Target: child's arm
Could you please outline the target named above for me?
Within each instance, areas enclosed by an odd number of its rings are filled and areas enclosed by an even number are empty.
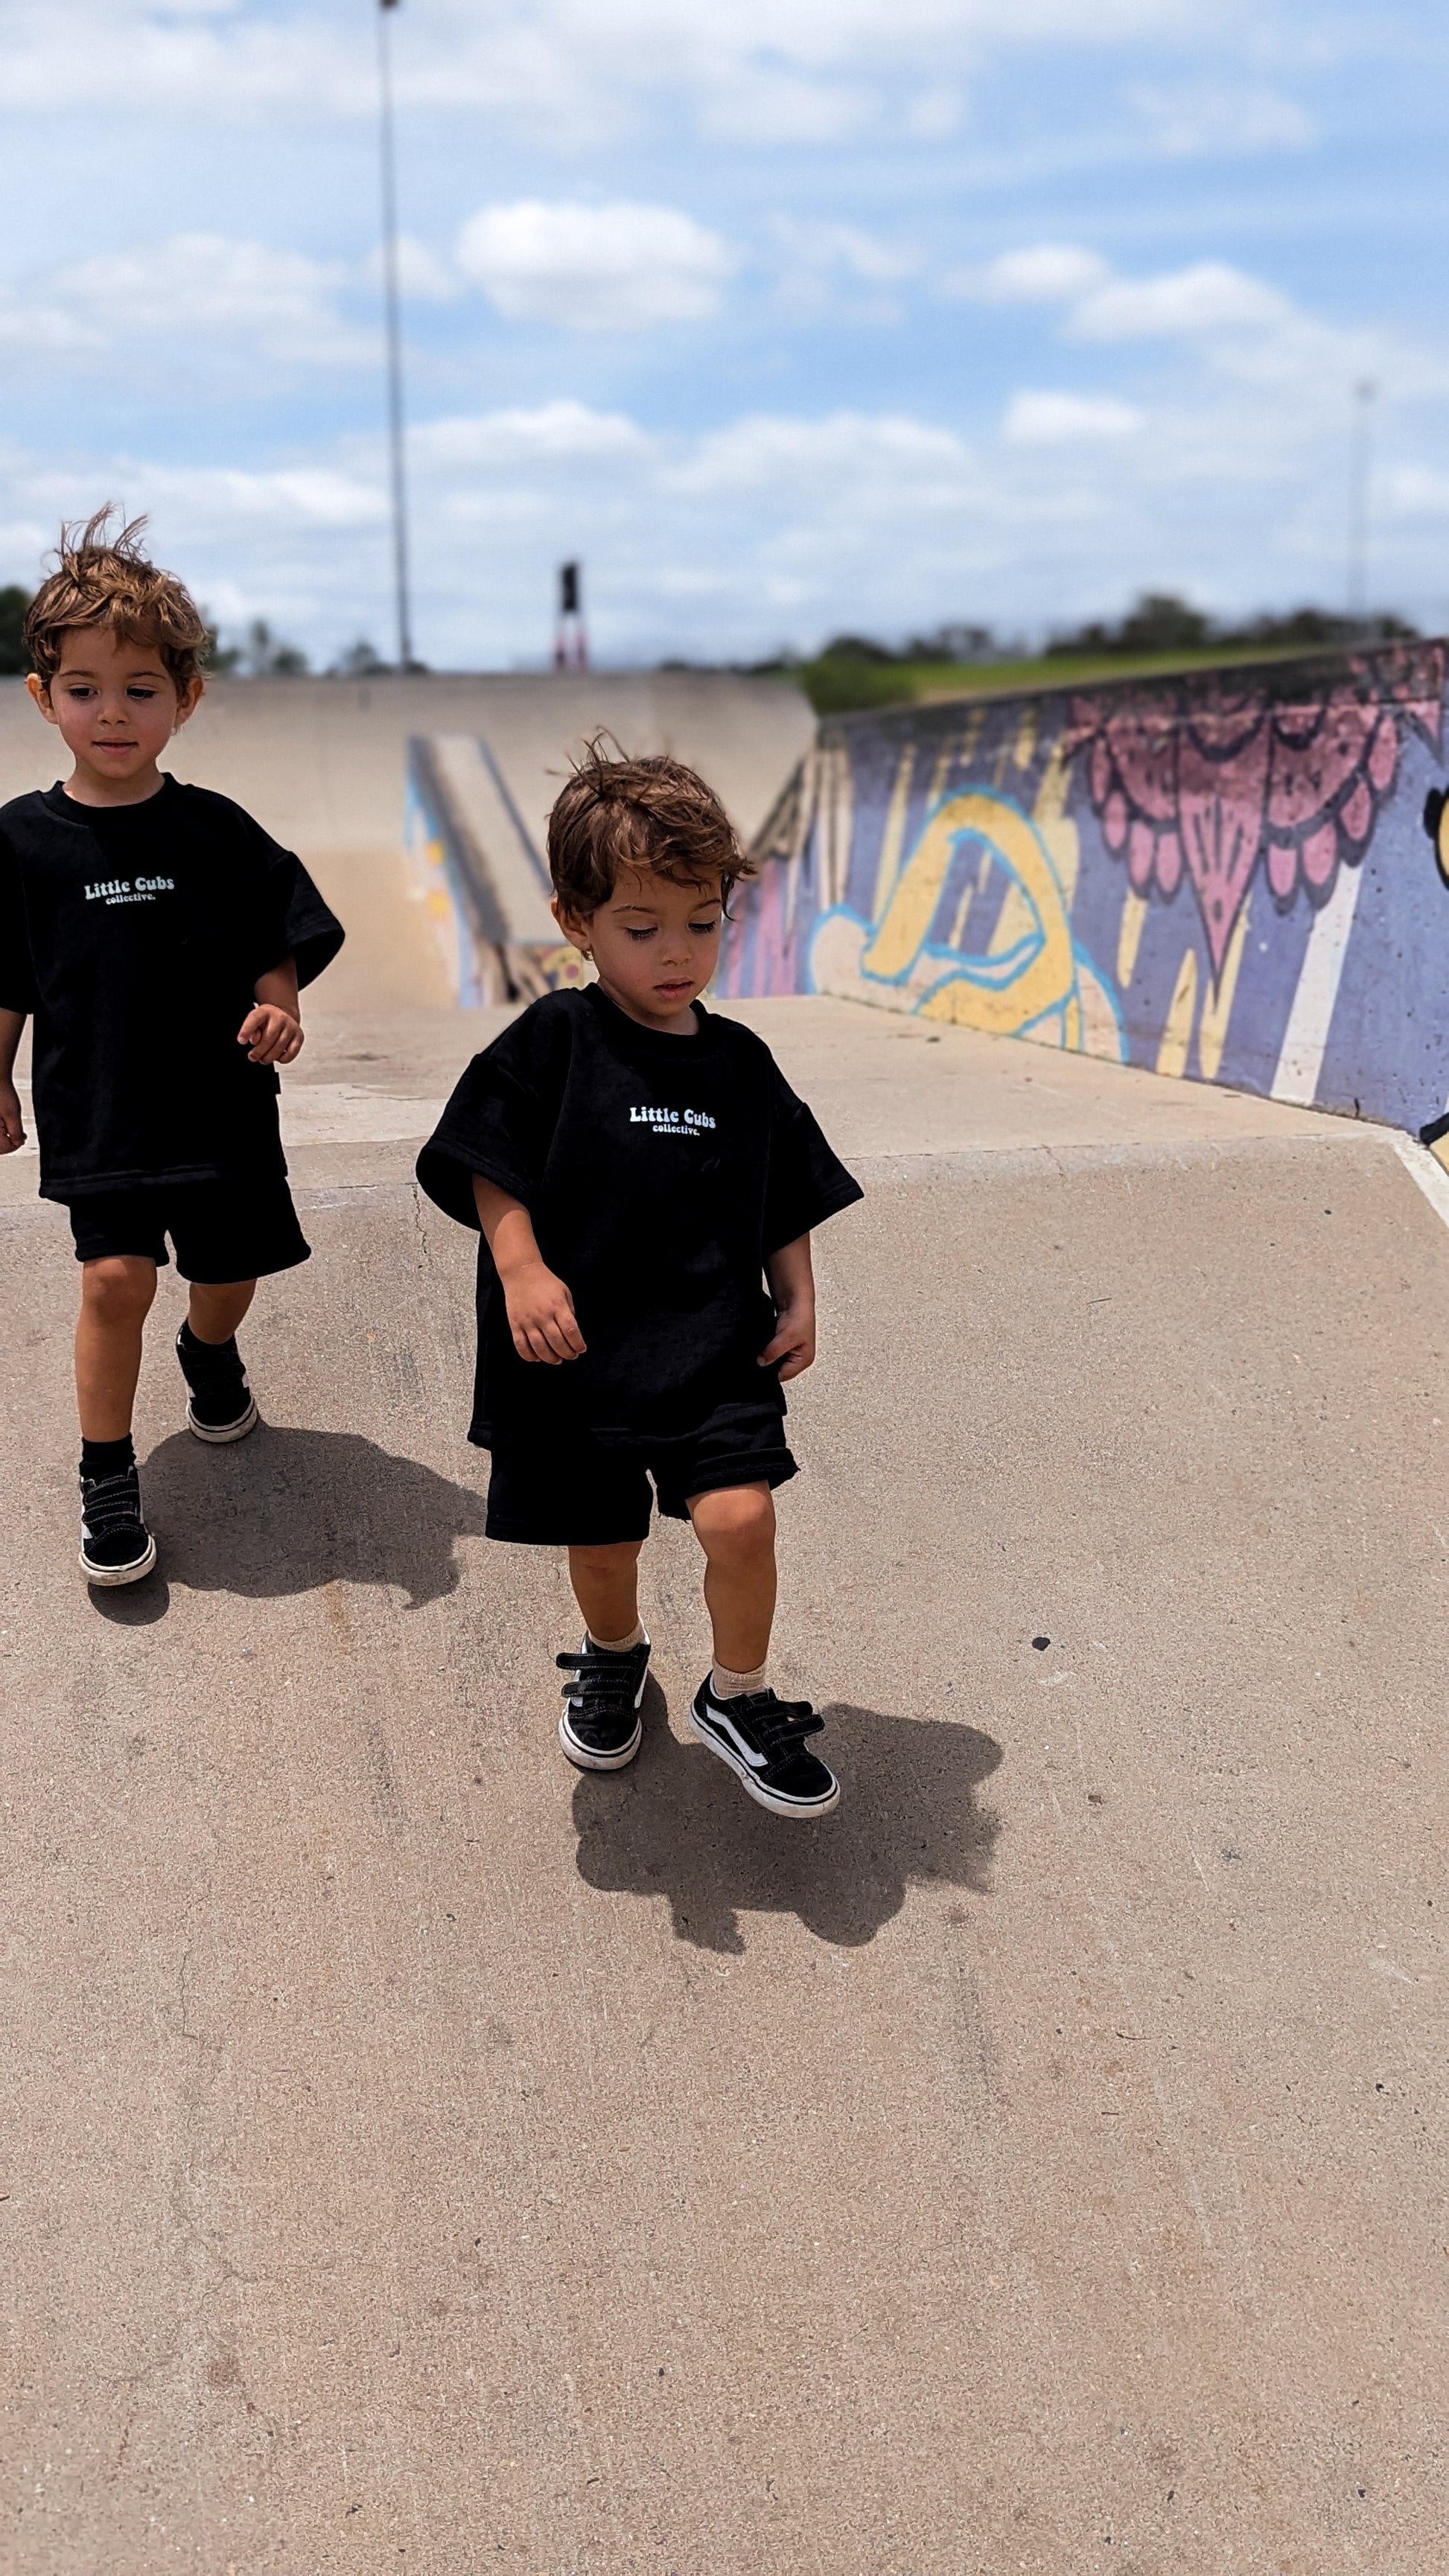
[[[775,1334],[758,1359],[761,1367],[778,1365],[779,1382],[786,1383],[812,1366],[816,1351],[816,1313],[810,1237],[808,1232],[768,1256],[764,1268],[778,1312]]]
[[[26,1015],[12,1009],[0,1008],[0,1155],[16,1151],[25,1143],[25,1133],[19,1099],[12,1080],[13,1069]]]
[[[475,1172],[472,1185],[479,1218],[502,1287],[515,1349],[522,1359],[556,1365],[583,1354],[586,1347],[575,1318],[572,1297],[566,1284],[548,1269],[539,1252],[527,1208],[513,1195]]]
[[[299,989],[295,960],[289,957],[257,979],[254,988],[255,1008],[249,1013],[238,1033],[238,1043],[247,1047],[251,1061],[264,1065],[287,1064],[294,1060],[305,1041],[300,1019]]]

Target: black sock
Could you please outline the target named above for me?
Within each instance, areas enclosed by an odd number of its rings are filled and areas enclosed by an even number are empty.
[[[135,1465],[135,1454],[132,1436],[128,1434],[111,1441],[82,1440],[81,1473],[83,1478],[91,1479],[124,1473]]]
[[[203,1342],[194,1333],[187,1318],[182,1324],[178,1338],[182,1349],[188,1354],[203,1354],[213,1357],[223,1353],[234,1354],[236,1350],[235,1334],[222,1343]]]

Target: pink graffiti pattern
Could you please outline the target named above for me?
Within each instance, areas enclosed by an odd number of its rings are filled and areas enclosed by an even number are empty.
[[[1441,645],[1389,647],[1352,664],[1345,679],[1284,701],[1264,687],[1189,679],[1160,688],[1076,698],[1070,732],[1074,749],[1086,755],[1086,783],[1110,853],[1125,860],[1133,891],[1173,897],[1186,870],[1194,889],[1217,979],[1242,903],[1261,858],[1276,902],[1286,909],[1302,885],[1315,905],[1328,900],[1340,867],[1361,861],[1379,812],[1394,788],[1406,726],[1438,749],[1445,675]]]

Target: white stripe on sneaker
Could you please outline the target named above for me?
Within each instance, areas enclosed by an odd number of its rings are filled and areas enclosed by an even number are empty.
[[[767,1767],[767,1756],[750,1745],[729,1716],[727,1710],[711,1696],[705,1704],[709,1721],[727,1735],[740,1755],[753,1769],[762,1770]]]

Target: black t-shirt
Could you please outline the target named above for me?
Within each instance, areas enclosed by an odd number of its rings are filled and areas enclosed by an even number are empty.
[[[604,1440],[645,1442],[688,1432],[723,1403],[785,1404],[776,1376],[756,1363],[773,1330],[775,1309],[762,1281],[765,1258],[863,1195],[754,1032],[697,1007],[698,1033],[685,1039],[643,1029],[592,987],[542,996],[467,1068],[416,1168],[423,1188],[449,1215],[477,1228],[472,1174],[491,1179],[528,1207],[542,1258],[570,1288],[587,1354],[555,1367],[518,1358],[486,1241],[479,1246],[478,1369],[471,1439],[489,1447],[495,1430],[566,1438],[569,1424],[585,1424]]]
[[[17,798],[0,809],[0,1007],[33,1014],[33,1082],[43,1196],[67,1201],[100,1190],[221,1178],[240,1170],[284,1169],[278,1126],[276,1072],[252,1063],[236,1040],[259,977],[292,955],[305,985],[337,955],[344,933],[300,863],[230,799],[167,777],[159,793],[137,805],[95,808],[69,797],[61,786]]]

